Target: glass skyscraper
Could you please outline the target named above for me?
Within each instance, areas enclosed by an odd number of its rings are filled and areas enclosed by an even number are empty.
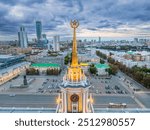
[[[41,39],[42,35],[42,25],[41,21],[36,21],[36,30],[37,40],[39,41]]]

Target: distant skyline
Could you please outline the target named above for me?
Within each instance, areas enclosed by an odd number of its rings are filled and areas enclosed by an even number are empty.
[[[72,37],[72,31],[69,24],[71,19],[76,19],[80,21],[80,25],[77,31],[77,35],[80,39],[80,37],[98,37],[100,36],[105,39],[106,38],[118,39],[122,38],[126,39],[130,39],[134,37],[145,38],[150,38],[150,14],[149,16],[150,8],[150,1],[146,0],[0,0],[0,40],[13,40],[18,39],[17,34],[21,25],[25,26],[29,39],[36,38],[35,21],[42,21],[42,33],[47,34],[48,39],[55,35],[59,35],[62,37]]]

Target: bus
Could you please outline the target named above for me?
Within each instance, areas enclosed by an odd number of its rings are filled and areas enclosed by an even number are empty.
[[[125,103],[109,103],[108,108],[126,108],[127,106],[127,104]]]

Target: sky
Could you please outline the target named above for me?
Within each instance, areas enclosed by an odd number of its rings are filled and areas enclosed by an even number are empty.
[[[150,38],[150,0],[0,0],[0,40],[12,40],[17,39],[17,32],[19,31],[19,27],[23,25],[26,29],[27,34],[29,39],[36,38],[35,27],[35,21],[39,20],[42,21],[42,33],[45,33],[49,39],[55,35],[59,35],[62,37],[72,37],[72,30],[70,27],[70,20],[78,19],[80,25],[77,30],[77,37],[91,37],[114,38],[134,38],[132,37]]]

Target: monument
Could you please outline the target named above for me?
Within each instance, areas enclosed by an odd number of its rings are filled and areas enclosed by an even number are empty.
[[[23,85],[28,85],[26,75],[24,75]]]

